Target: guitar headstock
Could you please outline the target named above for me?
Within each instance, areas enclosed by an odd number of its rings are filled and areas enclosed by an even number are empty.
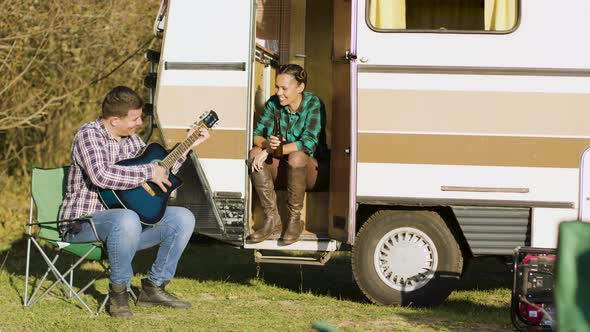
[[[217,114],[215,111],[211,110],[209,111],[204,113],[199,117],[199,121],[197,123],[200,125],[202,125],[208,129],[211,129],[217,123],[219,119]]]

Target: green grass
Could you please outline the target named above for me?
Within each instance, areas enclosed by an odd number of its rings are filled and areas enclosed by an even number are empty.
[[[502,331],[511,330],[509,306],[511,275],[507,266],[492,258],[474,260],[469,267],[459,289],[453,293],[443,305],[427,309],[378,306],[368,303],[356,285],[351,272],[349,255],[343,253],[334,258],[325,266],[255,264],[252,251],[240,250],[211,241],[200,240],[191,242],[180,263],[176,277],[168,289],[183,299],[191,301],[194,308],[183,311],[164,308],[141,308],[133,306],[134,316],[131,320],[114,319],[104,313],[98,316],[89,315],[75,299],[67,300],[58,292],[47,297],[32,307],[26,308],[22,306],[24,287],[25,253],[26,241],[20,241],[0,251],[0,331],[104,330],[109,331],[271,331],[277,330],[298,331],[313,331],[312,322],[323,322],[340,331]],[[136,292],[141,279],[147,271],[155,254],[153,249],[138,254],[134,262],[135,275],[132,284]],[[84,298],[93,309],[97,309],[108,288],[108,281],[102,278]],[[97,265],[86,263],[79,274],[80,278],[88,277],[97,271]],[[37,255],[33,263],[33,275],[43,275],[43,263]]]

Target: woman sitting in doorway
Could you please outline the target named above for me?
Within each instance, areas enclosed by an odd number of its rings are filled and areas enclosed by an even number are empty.
[[[301,66],[294,64],[281,65],[276,74],[276,93],[266,102],[263,113],[254,130],[254,146],[249,153],[249,162],[251,170],[251,180],[258,194],[265,216],[263,226],[250,235],[250,243],[257,243],[263,241],[282,230],[280,217],[277,207],[275,188],[287,186],[288,197],[287,201],[288,217],[282,236],[283,243],[288,245],[298,240],[304,227],[300,217],[306,190],[318,190],[327,186],[329,169],[329,154],[325,138],[326,116],[324,104],[318,96],[305,90],[308,75]],[[275,123],[279,123],[280,128],[276,129]],[[276,152],[282,150],[282,156]]]

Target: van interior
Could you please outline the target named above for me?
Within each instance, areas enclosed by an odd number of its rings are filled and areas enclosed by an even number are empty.
[[[302,219],[305,225],[301,240],[327,239],[332,232],[329,220],[334,219],[336,224],[343,232],[345,228],[345,219],[331,217],[330,209],[337,209],[338,201],[331,193],[338,192],[338,184],[334,179],[347,183],[345,188],[339,190],[346,193],[342,208],[347,210],[348,198],[348,174],[344,178],[338,171],[342,168],[347,169],[348,158],[340,156],[334,152],[334,148],[342,148],[334,144],[341,137],[349,137],[342,141],[347,142],[350,135],[350,77],[348,64],[344,57],[350,38],[350,1],[316,0],[257,0],[256,15],[256,57],[253,79],[254,99],[253,97],[252,117],[254,126],[263,111],[265,101],[275,93],[275,76],[278,65],[292,63],[301,65],[308,72],[308,81],[305,89],[314,93],[322,99],[326,107],[327,126],[326,131],[326,141],[331,150],[330,187],[319,191],[307,192],[302,213]],[[260,205],[256,191],[252,186],[251,191],[252,202],[249,226],[251,232],[259,228],[264,219],[264,213]],[[286,205],[287,195],[286,188],[277,188],[277,199],[281,220],[287,220],[287,210]],[[338,24],[342,25],[342,29],[337,29],[338,33],[334,33]]]

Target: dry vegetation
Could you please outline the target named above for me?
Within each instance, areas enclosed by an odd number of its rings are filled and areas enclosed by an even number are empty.
[[[159,48],[158,41],[152,37],[151,29],[160,0],[128,0],[124,1],[84,0],[69,2],[53,0],[23,0],[19,1],[1,1],[3,15],[0,25],[0,188],[3,188],[4,198],[0,206],[0,244],[7,244],[21,237],[22,225],[28,216],[29,172],[32,167],[53,167],[68,164],[71,140],[75,131],[82,123],[92,120],[97,116],[101,99],[108,90],[116,85],[128,85],[147,95],[147,90],[140,85],[147,67],[142,55],[146,48]]]
[[[188,313],[135,308],[138,319],[130,321],[112,320],[107,315],[85,316],[82,309],[71,302],[51,298],[26,311],[21,306],[24,275],[24,245],[14,242],[22,237],[23,225],[28,218],[30,171],[32,167],[54,167],[68,164],[72,136],[79,125],[96,118],[101,99],[111,87],[121,84],[129,85],[146,95],[147,91],[140,85],[147,68],[140,51],[147,48],[157,49],[159,41],[152,38],[151,27],[160,0],[86,0],[70,1],[44,0],[0,1],[3,16],[0,22],[0,187],[4,195],[0,205],[0,295],[0,305],[5,309],[0,324],[0,331],[25,330],[79,330],[182,330],[190,327],[201,330],[265,330],[289,327],[294,330],[309,330],[312,321],[326,321],[343,330],[393,329],[398,330],[507,330],[510,325],[508,318],[509,292],[505,280],[484,288],[487,293],[482,293],[479,282],[491,278],[475,278],[476,284],[451,296],[446,304],[435,310],[375,306],[365,303],[350,274],[348,261],[333,260],[336,268],[266,265],[261,268],[253,262],[250,252],[236,250],[226,246],[192,245],[183,258],[199,264],[180,264],[173,291],[194,303],[193,309]],[[140,273],[146,271],[154,253],[147,253],[138,260]],[[43,272],[41,263],[38,259],[33,264],[39,275]],[[102,279],[98,290],[104,294],[107,280]],[[95,308],[103,297],[89,299]],[[133,283],[137,285],[142,275],[135,275]],[[267,282],[257,278],[260,270]],[[293,310],[294,306],[308,310]],[[79,317],[68,320],[62,317]]]

